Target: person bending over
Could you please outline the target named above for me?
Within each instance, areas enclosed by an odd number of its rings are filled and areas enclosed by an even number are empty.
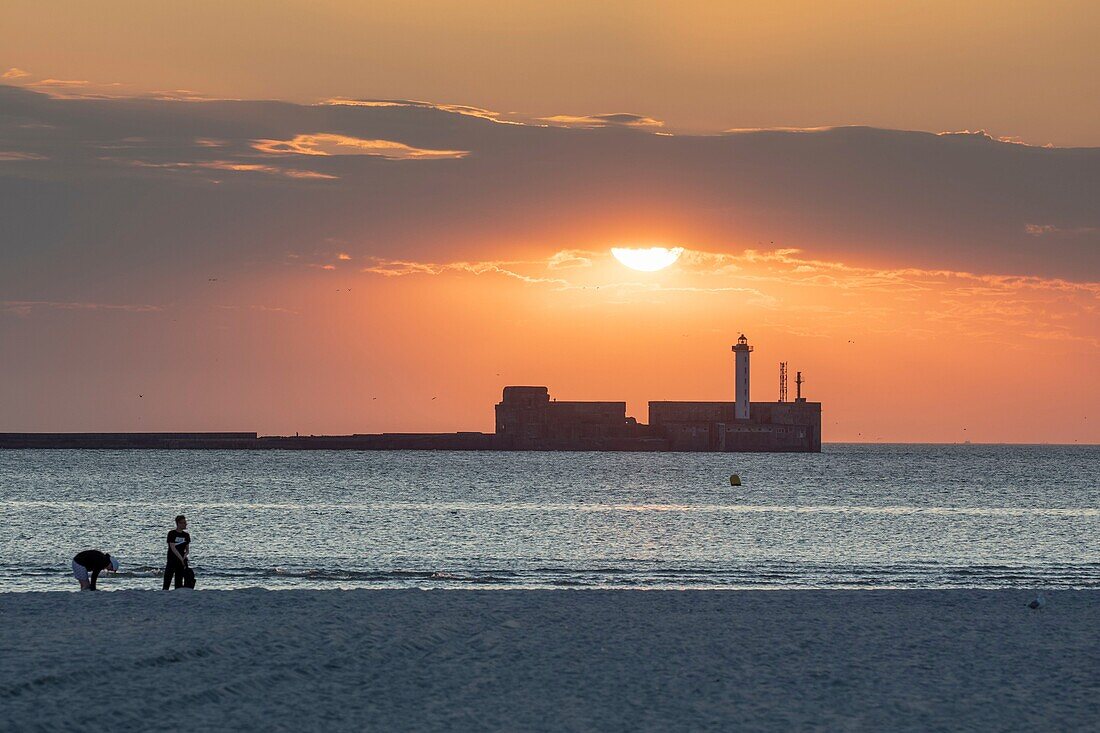
[[[108,553],[93,549],[89,549],[79,553],[73,558],[72,567],[74,576],[80,584],[81,590],[97,591],[96,582],[99,575],[104,569],[113,572],[118,572],[119,566],[119,561]]]
[[[187,521],[185,516],[181,514],[175,518],[175,528],[168,533],[167,540],[168,548],[167,561],[163,579],[163,589],[168,590],[174,579],[174,587],[179,590],[184,584],[184,577],[188,562],[190,535],[186,530],[187,526]]]

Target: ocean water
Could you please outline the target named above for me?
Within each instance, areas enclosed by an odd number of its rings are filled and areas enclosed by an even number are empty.
[[[201,588],[348,588],[354,587],[489,588],[789,588],[1100,587],[1100,446],[830,445],[820,454],[739,454],[193,451],[0,451],[0,591],[75,589],[70,560],[81,549],[98,548],[120,556],[123,572],[100,581],[104,588],[158,588],[174,514],[189,515],[193,563]],[[737,472],[745,485],[731,488],[728,475]]]

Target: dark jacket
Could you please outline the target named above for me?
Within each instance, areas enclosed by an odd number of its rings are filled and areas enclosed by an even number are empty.
[[[77,554],[74,558],[74,562],[86,568],[90,573],[90,589],[96,590],[96,581],[100,572],[110,566],[111,558],[108,553],[104,553],[98,550],[86,550]]]

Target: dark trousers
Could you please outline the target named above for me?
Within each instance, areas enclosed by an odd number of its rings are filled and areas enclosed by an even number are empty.
[[[184,583],[184,572],[185,566],[173,558],[167,562],[163,578],[163,589],[168,590],[174,576],[174,586],[177,590],[182,587]]]

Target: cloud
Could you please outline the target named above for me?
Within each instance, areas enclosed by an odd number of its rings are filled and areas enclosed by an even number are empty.
[[[967,137],[980,140],[1017,145],[1028,147],[1035,147],[1017,136],[999,136],[993,135],[984,130],[964,130],[960,131],[948,131],[937,133],[941,136],[954,136]],[[1050,145],[1041,147],[1052,147]]]
[[[270,154],[292,154],[322,156],[347,155],[365,155],[397,160],[422,160],[462,158],[469,154],[467,150],[437,150],[417,148],[395,141],[376,139],[365,139],[329,133],[298,134],[289,140],[260,139],[253,142],[252,147],[258,151]]]
[[[859,317],[885,333],[903,313],[928,325],[926,337],[933,337],[937,330],[957,332],[968,338],[1003,344],[1006,332],[1042,333],[1044,339],[1100,348],[1100,338],[1094,324],[1100,292],[1100,282],[1076,282],[1058,278],[973,273],[953,270],[910,268],[876,268],[810,258],[793,247],[767,251],[747,250],[738,254],[689,250],[657,280],[617,281],[619,270],[607,251],[561,250],[543,261],[505,263],[508,269],[541,284],[539,273],[561,259],[584,258],[592,264],[581,278],[551,281],[557,291],[595,290],[612,294],[619,301],[645,301],[656,296],[691,294],[738,297],[738,303],[780,312],[789,311],[805,314],[827,331],[836,335],[830,323],[850,324],[854,312],[847,298],[860,298]],[[407,272],[435,274],[495,272],[500,263],[464,263],[459,267],[404,263]],[[1017,348],[1024,342],[1014,341],[1010,345]]]
[[[795,127],[782,126],[774,127],[761,127],[729,128],[722,131],[731,135],[742,134],[773,133],[810,133],[830,131],[838,129],[843,129],[843,126]]]
[[[625,113],[604,113],[606,114],[582,115],[578,116],[570,115],[558,115],[540,118],[541,120],[558,126],[588,128],[611,127],[645,128],[647,129],[663,127],[664,123],[653,118],[635,114]]]
[[[727,298],[733,307],[759,309],[757,320],[770,313],[765,322],[782,331],[809,337],[839,338],[857,324],[865,332],[885,334],[897,331],[902,318],[908,335],[915,340],[930,340],[950,333],[974,341],[1021,349],[1030,338],[1063,343],[1100,350],[1100,339],[1093,324],[1100,291],[1100,282],[1080,283],[1062,279],[976,273],[939,269],[866,267],[838,261],[817,260],[793,248],[732,253],[686,250],[678,262],[656,277],[637,279],[614,261],[608,251],[574,249],[557,251],[542,259],[508,261],[498,260],[449,262],[370,258],[361,273],[389,278],[501,278],[544,289],[558,299],[587,293],[576,304],[582,307],[683,302],[693,296]],[[586,262],[574,272],[558,275],[560,262]],[[798,314],[798,322],[784,325],[783,314]]]
[[[342,98],[333,98],[322,101],[321,104],[333,106],[365,107],[372,108],[400,107],[415,106],[425,106],[431,107],[435,106],[425,103],[400,100],[362,100]]]
[[[1026,233],[1035,237],[1050,235],[1066,235],[1071,236],[1085,234],[1091,234],[1100,232],[1100,227],[1081,226],[1075,227],[1064,227],[1048,224],[1036,224],[1028,223],[1024,225]]]
[[[392,277],[399,277],[411,275],[438,275],[451,270],[456,270],[453,265],[414,262],[403,260],[389,260],[381,258],[371,258],[371,264],[361,269],[363,273]]]
[[[572,287],[569,282],[561,278],[543,277],[518,272],[514,266],[518,263],[498,261],[434,263],[403,260],[388,260],[380,258],[372,258],[371,264],[361,269],[362,273],[392,277],[400,277],[422,275],[436,276],[448,274],[480,275],[499,275],[529,284],[548,284],[566,288]]]
[[[239,172],[258,172],[264,174],[298,179],[331,180],[337,179],[338,176],[308,170],[281,168],[273,166],[260,164],[229,161],[211,161],[202,163],[190,164],[196,167],[209,169]]]
[[[33,86],[58,87],[81,87],[89,85],[89,80],[68,80],[48,78],[34,83]]]
[[[331,106],[363,107],[376,108],[412,108],[432,110],[478,118],[501,124],[522,124],[522,122],[504,119],[500,113],[473,106],[436,103],[413,100],[362,100],[337,97],[325,100],[320,104]]]
[[[976,273],[943,269],[865,267],[807,257],[800,250],[787,248],[769,251],[747,250],[739,254],[688,251],[682,259],[695,273],[707,275],[726,275],[737,271],[743,277],[760,280],[771,279],[789,284],[799,285],[897,292],[906,291],[927,291],[939,286],[950,286],[951,292],[958,294],[1004,295],[1023,289],[1100,297],[1100,282],[1077,282],[1058,278]],[[770,271],[766,274],[747,272],[751,265],[767,265]]]
[[[21,316],[30,315],[34,310],[41,309],[76,311],[114,311],[136,313],[160,312],[163,308],[153,305],[118,304],[108,303],[29,300],[9,300],[0,302],[0,311],[11,313]]]
[[[548,269],[567,269],[581,267],[592,267],[591,253],[585,252],[581,250],[564,250],[554,253],[547,262]]]
[[[828,126],[793,127],[787,126],[735,128],[724,129],[723,133],[731,135],[742,134],[757,134],[780,133],[794,134],[805,133],[821,133],[825,132],[843,134],[847,131],[873,131],[877,129],[861,125],[835,125]],[[1017,136],[999,136],[993,135],[984,130],[963,130],[959,131],[943,131],[935,133],[919,133],[947,138],[955,138],[986,143],[992,142],[1018,145],[1026,147],[1039,147],[1050,148],[1055,146],[1049,145],[1036,146],[1026,142]]]
[[[219,310],[232,311],[249,311],[263,313],[269,313],[291,315],[300,315],[300,311],[284,307],[255,304],[247,305],[236,305],[222,304],[216,306]]]
[[[0,161],[14,161],[37,160],[46,160],[47,157],[37,153],[17,151],[0,151]]]
[[[810,258],[794,248],[769,251],[747,250],[740,254],[689,252],[681,259],[686,269],[706,280],[715,279],[751,283],[766,291],[787,293],[786,298],[808,300],[810,305],[799,305],[797,310],[827,325],[829,317],[847,323],[854,313],[850,306],[822,305],[838,297],[859,297],[858,315],[866,322],[879,323],[878,330],[887,333],[904,313],[928,326],[925,331],[913,333],[914,338],[933,338],[938,333],[953,332],[978,341],[1005,343],[1005,333],[1016,330],[1022,340],[1027,333],[1040,332],[1048,339],[1100,347],[1094,324],[1094,304],[1100,297],[1100,282],[1076,282],[1058,278],[976,273],[941,269],[903,268],[876,268]],[[1020,347],[1025,341],[1015,340],[1004,345]]]
[[[836,287],[895,293],[909,291],[926,292],[937,288],[957,295],[1009,295],[1016,291],[1028,290],[1089,297],[1100,297],[1100,282],[1079,282],[1058,278],[996,274],[984,274],[944,269],[902,268],[875,268],[807,257],[801,250],[788,248],[769,251],[747,250],[739,254],[688,251],[683,258],[697,273],[722,276],[730,274],[731,266],[743,277],[760,280],[771,278],[789,284],[832,288]],[[766,274],[750,272],[750,267],[764,265],[770,272]]]
[[[390,262],[440,263],[507,259],[507,247],[552,252],[616,246],[623,241],[683,242],[696,251],[739,253],[799,249],[802,260],[783,276],[850,289],[855,280],[820,263],[843,262],[894,268],[1016,275],[1075,281],[1100,281],[1094,229],[1100,229],[1095,193],[1100,187],[1100,149],[1048,149],[992,142],[988,137],[854,127],[658,138],[601,118],[601,129],[495,124],[484,117],[406,101],[306,105],[254,100],[173,101],[144,98],[64,98],[12,85],[0,85],[0,137],[6,162],[0,163],[0,219],[20,235],[0,250],[0,287],[9,292],[18,272],[40,283],[104,279],[111,272],[168,277],[185,262],[260,263],[288,250],[323,252],[352,252],[357,266],[374,257]],[[541,274],[587,270],[581,255],[564,255]],[[903,291],[921,283],[877,277],[878,286]],[[727,275],[752,264],[740,258],[722,261]],[[422,165],[380,165],[379,156],[426,162]],[[134,216],[135,191],[140,191],[141,217]],[[447,166],[425,163],[441,155]]]
[[[236,172],[251,172],[295,179],[320,180],[336,180],[338,176],[328,174],[315,171],[289,168],[282,168],[270,165],[228,160],[218,160],[187,162],[152,162],[140,160],[122,161],[134,167],[161,169],[194,169]]]
[[[147,98],[159,101],[174,101],[191,102],[214,101],[220,99],[193,90],[181,89],[174,90],[162,90],[149,92],[138,95],[142,98]]]
[[[731,294],[749,297],[752,304],[773,308],[778,300],[754,287],[740,284],[670,284],[657,281],[623,281],[610,278],[622,272],[619,268],[586,274],[584,279],[571,280],[564,277],[544,275],[542,271],[561,269],[561,262],[586,262],[587,264],[569,266],[591,268],[595,260],[601,260],[606,264],[612,262],[609,253],[568,250],[557,252],[544,260],[518,261],[449,262],[445,263],[374,259],[370,265],[361,269],[363,273],[388,277],[429,276],[499,276],[535,286],[548,286],[555,291],[601,291],[616,302],[651,299],[656,294],[682,295],[687,294],[716,295]]]
[[[65,79],[48,77],[43,79],[36,79],[27,71],[14,67],[0,75],[0,82],[15,85],[19,88],[43,94],[55,99],[119,99],[156,98],[159,93],[145,94],[136,94],[131,91],[129,86],[120,82],[100,82],[84,79]]]

